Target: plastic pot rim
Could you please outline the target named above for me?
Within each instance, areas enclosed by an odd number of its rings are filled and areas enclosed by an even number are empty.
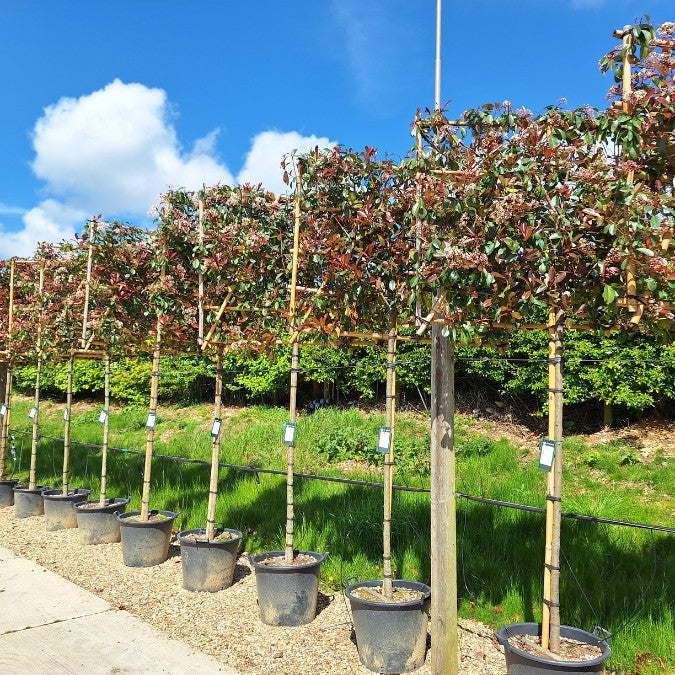
[[[105,506],[99,506],[98,508],[84,507],[88,505],[101,502],[98,499],[83,501],[75,503],[74,506],[79,512],[86,513],[97,513],[105,511],[114,506],[117,507],[125,506],[130,502],[130,498],[107,498]]]
[[[58,501],[62,500],[65,501],[72,500],[73,497],[84,496],[88,496],[91,492],[91,490],[82,488],[76,488],[74,489],[69,489],[67,495],[62,494],[62,489],[45,489],[41,491],[42,497],[48,500]]]
[[[411,580],[397,579],[392,581],[393,588],[406,588],[412,590],[424,591],[424,595],[420,598],[415,600],[401,601],[381,602],[360,598],[352,595],[351,591],[360,587],[381,587],[384,582],[381,580],[359,581],[349,585],[345,589],[345,594],[349,600],[371,607],[381,609],[395,609],[400,608],[422,606],[429,600],[431,593],[431,587],[424,583]]]
[[[329,552],[319,553],[311,551],[298,550],[294,550],[294,558],[298,555],[309,555],[314,557],[314,561],[300,565],[264,565],[259,562],[269,557],[277,557],[285,555],[285,551],[281,550],[275,551],[268,551],[253,555],[247,554],[250,564],[257,570],[261,570],[267,572],[277,572],[281,573],[286,572],[300,571],[312,568],[320,564],[328,557]]]
[[[584,630],[573,626],[561,625],[561,637],[570,637],[562,634],[568,630],[585,634],[597,641],[597,645],[593,642],[585,643],[594,646],[600,646],[603,650],[603,654],[595,659],[581,661],[563,660],[553,660],[524,651],[516,647],[509,642],[509,638],[522,633],[534,636],[541,636],[541,625],[533,622],[522,622],[524,623],[507,624],[495,633],[497,641],[507,650],[515,654],[548,666],[581,667],[590,667],[602,664],[611,656],[611,649],[607,641]],[[570,639],[579,639],[578,636]],[[531,630],[537,631],[532,634]]]
[[[15,492],[21,492],[29,494],[41,494],[46,490],[51,490],[50,486],[37,486],[33,489],[31,489],[26,485],[21,485],[13,487]]]
[[[20,480],[16,479],[2,479],[1,481],[0,479],[0,484],[7,485],[11,485],[13,488],[16,487]]]
[[[194,539],[186,538],[185,535],[193,534],[206,535],[206,528],[193,528],[195,529],[183,530],[177,534],[177,538],[181,546],[196,548],[215,548],[224,547],[240,541],[243,537],[243,532],[232,528],[215,528],[213,534],[217,536],[226,532],[236,535],[230,539],[219,541],[199,541]]]
[[[161,515],[166,517],[162,520],[134,521],[129,520],[130,518],[140,516],[141,511],[131,511],[124,513],[115,512],[115,517],[120,523],[120,525],[131,527],[155,527],[160,524],[175,520],[180,514],[175,512],[162,510],[151,510],[148,515]]]

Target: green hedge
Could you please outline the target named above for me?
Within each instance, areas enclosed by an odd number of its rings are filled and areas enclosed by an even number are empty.
[[[567,404],[584,403],[616,404],[634,411],[658,410],[664,413],[675,399],[675,343],[661,344],[638,334],[626,340],[568,330],[565,336],[565,400]],[[501,356],[496,349],[458,347],[456,369],[458,380],[482,380],[500,395],[529,396],[545,410],[547,399],[547,337],[544,331],[522,332],[513,335],[508,349]],[[386,347],[340,348],[309,344],[301,349],[301,385],[305,396],[312,396],[311,383],[329,383],[332,391],[340,391],[340,397],[365,401],[379,400],[383,396],[386,371]],[[233,400],[259,402],[279,399],[287,393],[291,350],[285,346],[277,349],[272,355],[232,352],[225,355],[223,365],[225,394]],[[162,357],[160,368],[160,397],[166,400],[210,400],[213,395],[214,364],[203,356]],[[127,359],[112,363],[111,396],[121,402],[144,403],[148,400],[152,367],[150,359]],[[397,359],[399,389],[418,400],[419,393],[430,393],[430,347],[401,342]],[[73,390],[76,395],[99,396],[103,390],[103,364],[96,362],[76,360]],[[67,381],[67,363],[51,364],[47,361],[43,370],[42,387],[46,395],[63,396]],[[34,389],[35,365],[15,367],[15,388],[27,394]]]

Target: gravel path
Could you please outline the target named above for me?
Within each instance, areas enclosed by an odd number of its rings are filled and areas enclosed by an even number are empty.
[[[172,544],[168,561],[152,568],[129,568],[122,565],[121,544],[85,546],[77,529],[46,532],[43,517],[15,519],[13,507],[0,509],[0,535],[3,546],[20,556],[30,559],[103,598],[113,606],[126,610],[170,636],[181,640],[244,673],[281,673],[285,675],[313,673],[370,673],[360,664],[352,633],[351,619],[347,601],[341,593],[320,594],[318,615],[310,625],[295,628],[270,627],[262,624],[258,618],[255,579],[247,558],[239,558],[232,587],[216,594],[187,592],[182,588],[179,548]],[[503,654],[490,629],[478,622],[462,620],[460,624],[461,673],[476,675],[500,675],[506,672]],[[427,662],[417,673],[431,673],[428,653]]]

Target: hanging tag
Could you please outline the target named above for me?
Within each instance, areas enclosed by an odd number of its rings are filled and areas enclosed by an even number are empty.
[[[7,406],[4,402],[0,407],[0,416],[4,417],[6,414],[7,410]]]
[[[63,417],[64,421],[66,421],[66,423],[69,419],[69,408],[66,407],[64,410]]]
[[[152,430],[155,428],[156,420],[156,412],[150,412],[148,415],[146,423],[146,429],[148,430]]]
[[[391,427],[387,426],[380,427],[378,445],[378,451],[384,454],[388,454],[390,452],[392,431]]]
[[[220,432],[222,422],[222,418],[214,418],[214,419],[211,431],[211,435],[214,439],[218,437]]]
[[[294,446],[296,427],[296,423],[287,422],[284,429],[283,444],[292,447]]]
[[[104,424],[108,414],[108,412],[106,409],[102,409],[97,420],[99,424]]]
[[[33,406],[30,410],[28,414],[28,416],[30,419],[34,419],[36,417],[37,413],[37,407]]]
[[[551,439],[545,438],[541,440],[539,448],[540,450],[538,468],[545,471],[551,471],[554,461],[557,441]]]

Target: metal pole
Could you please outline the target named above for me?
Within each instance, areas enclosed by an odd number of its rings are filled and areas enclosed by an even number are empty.
[[[441,106],[441,45],[442,23],[442,0],[437,0],[436,7],[436,48],[435,71],[435,89],[434,106],[435,110],[439,110]]]

